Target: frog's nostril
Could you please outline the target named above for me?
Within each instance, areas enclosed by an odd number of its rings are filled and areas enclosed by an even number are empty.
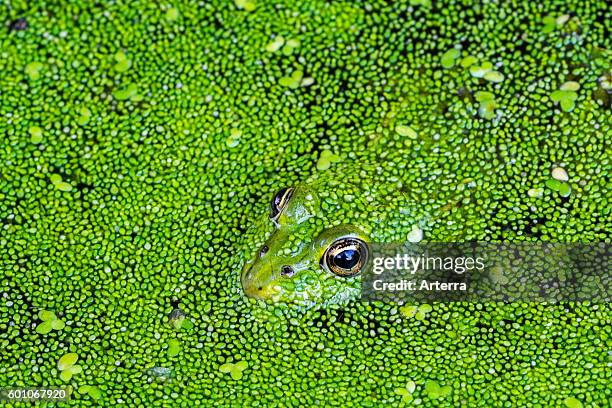
[[[284,265],[281,270],[281,276],[286,277],[292,277],[294,274],[295,276],[295,271],[292,267],[288,265]]]
[[[265,245],[261,247],[259,254],[260,257],[262,257],[269,251],[269,247],[266,245]]]
[[[260,286],[259,285],[258,290],[262,291],[260,290],[263,290],[263,287]]]

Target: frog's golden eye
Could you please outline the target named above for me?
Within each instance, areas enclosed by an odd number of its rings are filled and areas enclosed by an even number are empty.
[[[349,277],[358,274],[367,262],[368,254],[368,248],[365,242],[356,238],[341,238],[332,243],[325,252],[321,260],[322,266],[336,275],[344,277]]]
[[[276,193],[271,202],[271,209],[270,218],[275,221],[280,215],[283,210],[287,205],[293,193],[294,188],[290,187],[285,187],[287,188],[283,188]]]

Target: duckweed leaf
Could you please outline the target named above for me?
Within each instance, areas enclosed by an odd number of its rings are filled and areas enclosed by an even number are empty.
[[[504,78],[503,74],[497,71],[489,71],[484,74],[484,79],[491,82],[497,83],[501,82],[505,79]]]
[[[86,394],[91,398],[95,400],[100,399],[102,396],[102,392],[97,386],[83,385],[78,388],[78,392],[81,394]]]
[[[472,76],[478,78],[482,78],[486,75],[485,74],[492,70],[492,64],[487,62],[485,62],[480,65],[472,65],[469,67],[469,71]]]
[[[561,85],[561,86],[559,89],[562,91],[577,91],[580,89],[580,85],[578,82],[572,81],[568,81]]]
[[[435,399],[442,398],[450,394],[452,390],[451,386],[446,386],[440,387],[438,383],[430,380],[426,382],[425,387],[425,391],[430,399]]]
[[[551,172],[551,176],[555,179],[561,181],[568,181],[569,177],[565,169],[561,167],[554,167]]]
[[[408,242],[415,243],[416,243],[420,242],[423,238],[423,230],[416,225],[414,225],[409,233],[408,232],[407,238]]]
[[[423,304],[419,306],[418,311],[422,313],[430,313],[433,309],[433,307],[429,304]]]
[[[583,406],[583,404],[577,399],[573,397],[569,397],[564,400],[564,403],[567,408],[582,408]]]
[[[279,50],[284,44],[285,40],[283,36],[278,36],[264,48],[268,52],[275,52]]]
[[[493,100],[486,100],[482,102],[481,103],[478,110],[478,115],[484,119],[493,119],[495,116],[495,110],[497,106],[496,102]]]
[[[68,192],[72,190],[72,186],[70,183],[61,181],[59,182],[54,184],[57,189],[61,191]]]
[[[311,85],[315,82],[314,78],[310,77],[305,77],[307,78],[303,78],[300,84],[301,86],[306,87]]]
[[[177,356],[180,352],[181,350],[181,346],[179,340],[175,339],[170,339],[168,342],[168,346],[167,353],[168,357],[173,357]]]
[[[65,327],[65,323],[61,320],[59,319],[54,320],[50,321],[51,325],[54,330],[61,330]]]
[[[295,71],[290,75],[292,76],[283,77],[279,80],[279,84],[282,86],[293,88],[297,88],[301,85],[301,81],[303,76],[303,72],[301,71]]]
[[[65,371],[61,371],[59,376],[62,381],[67,382],[72,378],[72,373],[68,370],[63,370]]]
[[[428,304],[423,304],[418,307],[417,314],[416,312],[415,318],[420,321],[425,320],[425,319],[429,313],[433,310],[432,306]]]
[[[474,94],[475,99],[480,102],[490,101],[494,100],[494,94],[490,92],[484,91],[479,91]]]
[[[189,330],[193,329],[194,325],[194,323],[189,319],[184,319],[182,323],[181,324],[180,328],[187,330]]]
[[[489,278],[494,284],[499,285],[503,285],[508,284],[509,280],[504,274],[504,269],[500,266],[494,266],[489,272]]]
[[[167,20],[165,21],[171,22],[176,21],[179,17],[179,10],[175,7],[170,7],[166,12],[164,18]]]
[[[413,397],[409,391],[405,388],[397,388],[394,390],[396,394],[400,395],[402,397],[401,401],[405,403],[408,403],[412,401],[413,399]]]
[[[410,0],[410,4],[414,6],[422,6],[426,7],[431,6],[431,0]]]
[[[46,321],[55,320],[56,318],[56,316],[54,312],[53,311],[41,310],[38,314],[38,316],[41,320]]]
[[[405,317],[409,318],[415,316],[418,310],[418,306],[412,305],[406,305],[399,308],[400,312],[404,317]]]
[[[560,105],[561,109],[565,112],[570,112],[574,109],[575,105],[575,102],[572,100],[568,99],[564,99],[560,101]]]
[[[570,15],[568,14],[564,14],[559,16],[555,19],[555,23],[557,26],[561,26],[565,24],[570,19]]]
[[[565,90],[560,90],[553,92],[551,95],[551,99],[556,102],[563,102],[561,101],[566,100],[575,101],[577,98],[577,94],[575,91]]]
[[[29,128],[30,138],[31,142],[35,144],[40,144],[43,140],[43,129],[37,126],[33,126]]]
[[[567,197],[571,195],[571,187],[570,185],[566,183],[562,183],[558,190],[559,194],[563,197]]]
[[[322,171],[326,170],[330,168],[332,163],[340,162],[342,160],[340,156],[335,154],[329,150],[325,150],[321,152],[319,160],[317,162],[316,169]]]
[[[410,393],[412,394],[414,392],[416,388],[416,384],[414,381],[410,380],[409,380],[406,385],[406,390]]]
[[[76,363],[78,359],[78,355],[75,353],[68,353],[64,355],[58,360],[58,369],[63,371],[67,369]]]
[[[131,66],[131,62],[123,51],[120,51],[116,53],[114,57],[116,61],[116,63],[114,66],[114,70],[121,73],[122,72],[126,72]]]
[[[50,332],[53,328],[53,322],[54,321],[50,320],[48,321],[44,321],[36,326],[36,327],[35,331],[40,334],[46,334]]]
[[[562,197],[568,197],[571,193],[571,186],[567,183],[558,180],[553,178],[546,180],[545,184],[548,188],[559,193]]]
[[[455,48],[451,48],[451,49],[447,51],[442,55],[441,59],[441,63],[444,69],[445,68],[452,68],[455,64],[456,60],[460,57],[461,51]]]
[[[549,15],[544,17],[542,21],[543,25],[542,30],[545,33],[549,33],[553,31],[557,28],[556,18],[551,15]]]
[[[82,372],[82,367],[79,365],[73,365],[65,369],[68,371],[73,375],[78,374]]]
[[[35,80],[39,78],[41,70],[44,68],[44,64],[40,62],[34,61],[35,62],[31,62],[26,65],[24,71],[28,76],[31,80]]]
[[[62,177],[58,174],[54,174],[56,173],[52,174],[51,174],[49,178],[51,183],[54,184],[60,183],[62,181]]]
[[[113,95],[117,100],[121,100],[134,99],[138,96],[138,87],[136,84],[132,83],[121,89],[114,92],[113,91]]]
[[[292,51],[298,47],[299,47],[300,43],[298,40],[292,39],[286,42],[284,47],[282,49],[283,54],[286,55],[290,55],[294,52]]]
[[[235,380],[239,380],[243,376],[242,372],[248,367],[248,363],[245,361],[241,361],[236,363],[226,363],[220,366],[219,370],[223,373],[230,373],[231,377]]]
[[[80,115],[77,119],[77,123],[80,125],[85,125],[89,120],[91,116],[91,113],[89,109],[85,107],[79,109],[79,115]]]
[[[248,363],[245,361],[240,361],[235,364],[235,368],[241,371],[243,371],[248,367]]]
[[[464,68],[467,68],[476,63],[478,60],[476,57],[472,56],[466,56],[460,61],[460,65]]]
[[[102,391],[96,386],[90,386],[86,392],[92,399],[97,400],[101,398],[102,396]]]
[[[240,143],[240,139],[242,135],[242,131],[239,130],[239,129],[233,128],[230,131],[230,135],[226,140],[226,145],[231,148],[236,146]]]
[[[249,12],[254,11],[257,5],[253,2],[248,0],[234,0],[234,2],[237,8],[242,9]]]
[[[527,193],[529,197],[536,198],[542,197],[543,195],[544,189],[542,188],[531,188],[533,189],[529,189]]]
[[[416,131],[411,127],[407,125],[397,125],[395,128],[395,132],[401,136],[408,137],[414,139],[418,137],[418,135]]]
[[[562,184],[563,183],[558,180],[554,179],[550,179],[546,181],[545,184],[548,188],[554,191],[559,191],[560,188]]]

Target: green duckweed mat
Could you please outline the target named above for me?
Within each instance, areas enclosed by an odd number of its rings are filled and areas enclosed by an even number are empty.
[[[23,1],[0,2],[0,252],[0,387],[70,387],[72,399],[47,406],[327,406],[606,407],[610,400],[610,307],[606,304],[573,303],[553,304],[435,304],[415,315],[410,306],[358,302],[306,310],[254,301],[244,296],[239,281],[241,267],[266,238],[248,235],[249,226],[267,214],[270,197],[279,189],[336,166],[375,162],[397,170],[392,174],[424,197],[476,184],[478,193],[463,201],[469,212],[447,207],[448,227],[424,238],[491,241],[594,242],[610,240],[610,99],[611,95],[610,8],[605,1],[309,1]],[[432,188],[427,180],[445,175],[450,182]]]

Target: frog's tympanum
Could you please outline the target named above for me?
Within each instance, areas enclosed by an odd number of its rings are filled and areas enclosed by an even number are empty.
[[[243,288],[247,296],[277,302],[296,303],[307,306],[346,302],[357,297],[360,292],[360,275],[370,255],[371,242],[396,242],[403,241],[413,225],[417,224],[419,216],[409,206],[408,195],[399,181],[385,177],[380,169],[372,168],[359,170],[342,169],[319,173],[302,183],[280,189],[271,200],[269,216],[254,228],[261,241],[259,248],[253,248],[255,256],[244,265],[241,278]]]

